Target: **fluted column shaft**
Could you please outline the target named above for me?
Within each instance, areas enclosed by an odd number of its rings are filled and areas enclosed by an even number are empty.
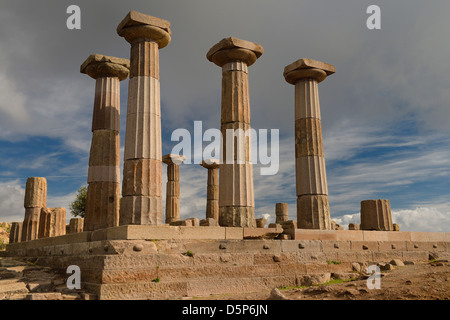
[[[45,178],[39,177],[31,177],[27,179],[25,191],[24,203],[25,211],[25,215],[24,220],[22,226],[22,230],[21,241],[28,241],[38,239],[39,235],[39,222],[40,218],[41,210],[46,208],[47,204],[47,182]]]
[[[118,27],[118,34],[123,37],[131,44],[130,61],[130,74],[128,98],[122,193],[122,198],[120,206],[120,225],[139,224],[159,225],[163,224],[162,201],[162,154],[159,69],[159,50],[167,45],[170,41],[170,23],[164,20],[131,11]]]
[[[309,59],[301,59],[286,67],[284,75],[287,81],[295,86],[295,147],[296,169],[297,215],[297,223],[299,228],[308,229],[330,229],[331,226],[326,173],[322,133],[318,84],[335,71],[333,66]]]
[[[394,231],[391,212],[390,201],[385,199],[378,199],[376,200],[367,200],[361,201],[361,224],[360,226],[361,230],[391,231]]]
[[[255,227],[255,211],[253,180],[253,169],[250,153],[251,149],[249,88],[248,79],[248,66],[252,65],[262,54],[263,50],[260,45],[231,37],[224,39],[210,49],[207,55],[209,60],[222,68],[222,99],[221,116],[222,148],[219,183],[219,224],[223,226],[246,227]]]
[[[92,125],[92,140],[89,161],[87,198],[85,211],[84,230],[89,231],[110,227],[118,226],[119,219],[120,181],[120,82],[128,77],[129,69],[129,60],[99,55],[92,55],[81,65],[81,72],[87,74],[96,80]]]
[[[218,161],[214,162],[208,162],[204,161],[200,165],[208,170],[207,183],[207,197],[206,214],[206,218],[213,218],[218,224],[219,220],[219,166]]]
[[[170,224],[172,222],[180,221],[180,183],[179,166],[187,157],[169,154],[164,156],[162,160],[167,166],[167,173],[166,196],[166,207],[165,212],[166,216],[165,221],[166,224]]]

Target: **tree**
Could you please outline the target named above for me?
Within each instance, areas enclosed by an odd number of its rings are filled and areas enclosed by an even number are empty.
[[[75,217],[79,217],[84,218],[85,214],[85,210],[87,197],[87,186],[82,186],[77,192],[76,198],[70,205],[71,214]]]

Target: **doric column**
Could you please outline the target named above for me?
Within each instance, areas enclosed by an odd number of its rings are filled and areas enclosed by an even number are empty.
[[[39,177],[31,177],[27,179],[25,193],[24,201],[25,213],[25,217],[23,222],[22,231],[21,241],[28,241],[38,239],[39,231],[39,227],[40,213],[43,208],[46,208],[47,198],[47,182],[45,178]]]
[[[363,230],[391,231],[394,231],[394,227],[392,222],[391,209],[389,200],[381,199],[376,200],[367,200],[361,201],[361,222],[360,229]]]
[[[167,178],[168,180],[166,186],[166,216],[165,223],[170,224],[171,222],[180,221],[180,186],[179,169],[179,165],[186,160],[185,156],[171,154],[163,156],[162,160],[167,166]]]
[[[159,67],[159,50],[168,45],[171,38],[170,24],[168,21],[131,11],[120,24],[117,29],[118,34],[131,44],[130,73],[127,114],[122,193],[122,198],[120,206],[120,225],[139,224],[157,225],[163,224],[162,201],[162,154],[161,131],[160,96]]]
[[[85,211],[84,230],[91,231],[109,227],[118,226],[119,216],[120,186],[120,139],[119,135],[120,127],[120,81],[125,80],[129,73],[129,63],[128,59],[123,59],[101,55],[91,55],[82,65],[80,71],[96,80],[95,96],[93,112],[92,129],[93,134],[92,138],[89,162],[87,198]]]
[[[211,48],[207,54],[207,59],[222,68],[222,103],[221,114],[222,148],[219,183],[219,224],[223,226],[246,227],[255,227],[253,176],[253,167],[251,161],[250,109],[248,79],[248,67],[255,63],[258,58],[263,54],[263,48],[258,44],[230,37],[222,40]],[[236,134],[232,136],[227,136],[227,132]]]
[[[219,177],[218,172],[219,164],[219,160],[215,159],[211,159],[202,161],[201,166],[208,169],[207,188],[207,197],[206,214],[206,218],[213,218],[218,224],[219,220]]]
[[[318,84],[331,74],[335,73],[335,66],[309,59],[301,59],[285,67],[284,76],[288,83],[295,85],[295,144],[296,166],[297,212],[298,228],[307,229],[320,229],[327,230],[331,229],[326,173],[322,134],[318,88]]]

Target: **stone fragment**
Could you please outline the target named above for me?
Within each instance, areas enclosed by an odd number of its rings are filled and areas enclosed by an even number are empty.
[[[21,242],[22,234],[22,228],[23,222],[13,222],[11,225],[10,234],[9,243],[16,243]]]
[[[290,300],[292,299],[288,298],[283,294],[282,294],[278,288],[273,288],[267,300]]]
[[[395,266],[405,266],[405,265],[402,260],[398,259],[394,259],[390,261],[390,265],[391,264]]]
[[[367,200],[361,201],[361,230],[391,231],[393,231],[393,227],[391,214],[391,210],[389,200]]]
[[[83,232],[84,224],[84,218],[73,218],[70,220],[69,227],[69,232],[70,234],[79,233]]]
[[[200,220],[200,226],[217,226],[217,221],[215,219],[211,218],[208,218]]]
[[[256,219],[256,227],[259,228],[265,228],[265,227],[267,220],[264,218],[258,218],[260,219]]]
[[[341,226],[337,223],[335,221],[331,220],[331,230],[344,230],[342,226]]]
[[[275,209],[276,217],[276,223],[281,223],[289,220],[288,213],[288,204],[286,203],[276,203],[276,211]]]
[[[360,271],[361,273],[361,265],[359,263],[353,262],[351,266],[352,266],[352,270],[359,273]]]
[[[348,229],[351,230],[360,230],[360,225],[355,223],[351,223],[348,225]]]
[[[400,231],[400,228],[398,224],[393,224],[393,231]]]

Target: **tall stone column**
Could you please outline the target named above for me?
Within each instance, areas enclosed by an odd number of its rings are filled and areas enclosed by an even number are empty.
[[[251,161],[250,111],[248,77],[248,67],[254,64],[263,53],[263,48],[258,44],[230,37],[222,40],[211,48],[207,54],[207,59],[222,68],[222,96],[221,119],[221,129],[223,138],[219,182],[219,224],[223,226],[246,227],[255,227],[253,176],[253,167]],[[234,137],[227,136],[227,132],[238,132]]]
[[[394,231],[394,228],[392,220],[390,203],[389,200],[383,199],[378,199],[376,200],[367,200],[361,201],[361,222],[360,229],[363,230],[391,231]]]
[[[219,218],[219,174],[218,176],[219,161],[215,159],[210,159],[208,160],[202,161],[201,166],[208,169],[207,188],[207,197],[206,214],[206,218],[213,218],[218,224]]]
[[[285,67],[284,76],[288,83],[295,85],[295,145],[296,167],[297,212],[298,228],[305,229],[320,229],[327,230],[331,229],[326,173],[322,134],[318,87],[318,83],[322,82],[328,76],[335,73],[335,67],[325,63],[309,59],[301,59]]]
[[[110,227],[118,226],[119,218],[120,184],[120,139],[119,135],[120,127],[120,81],[125,80],[129,73],[129,60],[101,55],[91,55],[82,65],[80,71],[96,80],[94,107],[93,112],[92,129],[93,133],[89,161],[88,182],[87,199],[85,211],[84,230],[89,231]]]
[[[281,224],[289,220],[288,213],[288,204],[286,203],[276,203],[276,222],[277,224]]]
[[[25,212],[25,216],[22,227],[22,232],[21,241],[28,241],[38,239],[39,231],[39,223],[41,210],[47,206],[47,179],[40,177],[31,177],[27,179],[25,193],[24,202]]]
[[[122,192],[122,198],[120,206],[120,225],[138,224],[158,225],[163,224],[162,201],[162,155],[160,99],[159,64],[159,50],[168,45],[171,39],[170,23],[168,21],[131,11],[120,24],[117,29],[118,34],[131,44],[130,73],[128,99]]]
[[[167,166],[167,176],[168,180],[166,186],[166,216],[165,223],[169,224],[172,222],[180,221],[180,186],[179,169],[179,165],[186,160],[185,156],[171,154],[163,156],[162,160]]]
[[[23,222],[13,222],[11,225],[10,234],[9,243],[16,243],[21,242],[22,236],[22,230]]]

